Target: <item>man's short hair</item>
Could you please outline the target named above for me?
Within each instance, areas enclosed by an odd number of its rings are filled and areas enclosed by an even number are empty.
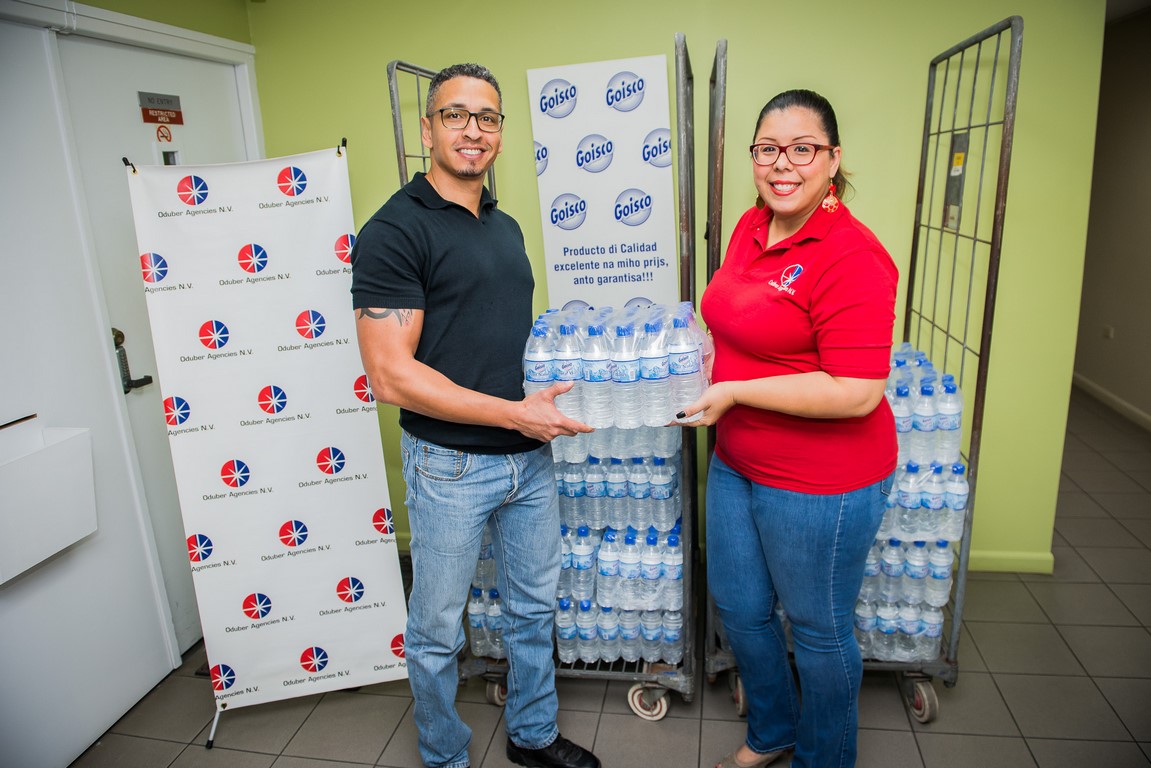
[[[449,66],[438,72],[432,79],[427,93],[425,114],[430,116],[439,89],[442,84],[457,77],[468,77],[478,79],[488,83],[494,88],[499,99],[499,106],[502,111],[502,96],[498,82],[490,70],[481,65],[473,63],[462,63]]]

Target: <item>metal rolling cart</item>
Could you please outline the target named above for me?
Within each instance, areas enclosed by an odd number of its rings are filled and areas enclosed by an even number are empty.
[[[694,569],[699,557],[695,524],[698,511],[696,430],[685,427],[682,434],[680,484],[683,503],[681,529],[684,553],[683,587],[684,591],[684,657],[678,664],[619,661],[588,663],[579,660],[569,664],[556,661],[556,677],[632,682],[626,698],[633,713],[646,720],[657,721],[666,716],[670,706],[666,693],[676,690],[687,703],[693,700],[695,685],[695,608]],[[677,32],[675,39],[678,139],[678,174],[680,297],[681,301],[693,301],[695,294],[695,242],[693,98],[693,80],[684,35]],[[419,161],[426,172],[429,156],[422,145],[415,151],[409,151],[405,143],[404,114],[422,115],[427,84],[437,71],[400,61],[391,61],[387,69],[397,156],[401,185],[409,181],[408,160]],[[501,706],[506,702],[507,661],[472,656],[466,647],[459,659],[460,680],[478,676],[486,680],[486,698],[490,703]],[[401,93],[400,75],[410,76],[414,83],[414,99]],[[488,171],[487,187],[495,195],[495,168]]]
[[[981,439],[1019,81],[1023,19],[1013,15],[944,51],[930,61],[914,223],[904,316],[903,338],[928,354],[938,370],[953,373],[970,406],[966,410],[968,449],[963,455],[968,467],[970,494],[958,556],[950,614],[950,633],[945,633],[939,657],[927,662],[904,662],[864,659],[864,670],[900,672],[901,687],[913,716],[927,724],[938,716],[939,701],[930,679],[938,678],[951,688],[958,680],[958,658]],[[735,663],[709,597],[705,669],[710,681],[720,671],[729,670],[737,712],[747,713]],[[715,270],[709,257],[709,276]]]

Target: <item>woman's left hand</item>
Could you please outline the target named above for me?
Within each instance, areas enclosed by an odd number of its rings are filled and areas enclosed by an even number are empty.
[[[673,422],[672,425],[698,427],[704,427],[714,425],[724,413],[736,404],[729,382],[721,382],[708,387],[697,400],[676,414],[677,419],[684,419],[699,413],[701,417],[695,421],[685,422]]]

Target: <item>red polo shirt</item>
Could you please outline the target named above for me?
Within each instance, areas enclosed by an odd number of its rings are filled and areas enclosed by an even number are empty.
[[[894,262],[875,236],[842,205],[833,214],[818,208],[795,235],[765,249],[771,210],[752,208],[743,215],[734,230],[725,259],[702,296],[701,313],[714,337],[716,351],[712,382],[747,380],[822,370],[833,376],[884,380],[888,375],[898,277]],[[723,461],[753,481],[776,488],[815,494],[845,493],[878,482],[894,471],[897,453],[893,416],[885,399],[871,414],[859,418],[811,419],[743,406],[734,406],[718,421],[716,451]]]

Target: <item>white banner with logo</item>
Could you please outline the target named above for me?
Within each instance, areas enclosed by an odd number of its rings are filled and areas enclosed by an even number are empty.
[[[359,357],[349,295],[349,254],[354,237],[346,152],[330,150],[270,160],[216,166],[144,166],[128,171],[142,277],[154,342],[169,438],[217,709],[247,705],[406,677],[403,640],[406,612],[375,405]]]
[[[581,302],[596,306],[623,306],[629,303],[675,303],[678,299],[677,254],[669,104],[665,55],[528,70],[528,90],[532,100],[532,123],[550,306],[559,307]]]

